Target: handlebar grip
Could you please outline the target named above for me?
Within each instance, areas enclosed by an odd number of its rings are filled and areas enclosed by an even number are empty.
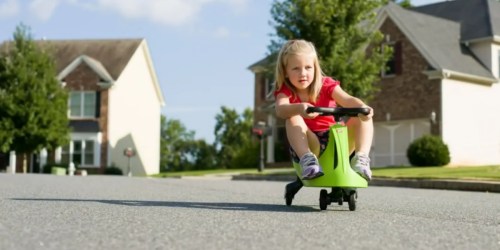
[[[371,112],[369,108],[354,108],[332,107],[308,107],[306,110],[307,113],[320,113],[320,115],[326,115],[343,116],[347,116],[354,117],[358,115],[359,114],[367,115]]]

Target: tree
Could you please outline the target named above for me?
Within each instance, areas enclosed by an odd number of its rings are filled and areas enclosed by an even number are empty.
[[[253,123],[253,114],[252,110],[248,108],[244,110],[242,114],[238,114],[236,110],[221,106],[221,113],[216,115],[215,137],[215,146],[218,151],[219,166],[223,168],[245,168],[258,167],[253,162],[241,160],[247,158],[256,159],[258,164],[258,154],[254,154],[252,151],[259,152],[255,148],[257,143],[252,139],[251,130]],[[245,154],[250,155],[249,157],[244,157]]]
[[[161,121],[161,136],[160,140],[161,154],[160,165],[162,170],[181,170],[190,169],[188,156],[189,152],[189,142],[193,141],[195,133],[194,131],[188,131],[184,125],[179,120],[173,119],[169,120],[164,116],[162,114]]]
[[[379,31],[374,31],[372,25],[375,19],[376,10],[388,0],[366,0],[362,1],[356,0],[286,0],[282,1],[274,0],[271,10],[272,18],[271,24],[275,29],[274,39],[272,39],[269,48],[271,55],[275,54],[286,40],[293,39],[304,39],[312,42],[316,47],[323,72],[341,81],[343,88],[350,94],[365,100],[371,99],[378,89],[374,84],[379,80],[379,76],[382,69],[380,65],[384,65],[389,58],[391,52],[389,48],[382,49],[381,43],[383,36]]]
[[[390,0],[400,5],[401,7],[406,8],[410,8],[412,7],[411,0]]]
[[[69,126],[67,114],[68,95],[57,79],[55,63],[49,52],[47,47],[40,46],[33,41],[28,26],[18,25],[13,35],[13,41],[5,44],[0,56],[0,132],[0,138],[5,139],[0,146],[3,151],[7,149],[14,150],[18,153],[25,155],[24,160],[30,154],[43,148],[52,149],[69,143]],[[26,160],[23,168],[26,169]]]
[[[180,121],[175,119],[169,120],[164,116],[162,114],[161,119],[160,157],[160,167],[161,171],[176,171],[191,170],[212,169],[216,168],[216,151],[213,145],[208,144],[203,140],[194,140],[195,132],[188,130]]]

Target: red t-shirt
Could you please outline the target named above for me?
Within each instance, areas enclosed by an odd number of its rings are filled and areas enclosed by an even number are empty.
[[[316,103],[307,102],[317,107],[337,107],[336,102],[331,98],[333,90],[337,86],[341,83],[329,77],[323,77],[323,83]],[[316,118],[310,119],[305,118],[304,120],[309,129],[313,131],[321,131],[328,130],[331,125],[335,124],[334,117],[329,115],[327,116],[317,116]],[[292,92],[284,83],[281,88],[274,93],[275,97],[281,93],[285,94],[289,99],[290,103],[303,103],[298,96],[294,96]]]

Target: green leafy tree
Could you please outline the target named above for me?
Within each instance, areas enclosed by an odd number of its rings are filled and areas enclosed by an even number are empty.
[[[313,42],[316,46],[323,72],[341,81],[344,89],[350,94],[366,100],[371,99],[378,89],[374,84],[379,80],[382,65],[389,59],[391,51],[388,47],[382,49],[381,43],[383,36],[380,32],[373,29],[377,9],[385,4],[388,0],[313,0],[288,0],[280,1],[274,0],[271,8],[272,20],[270,24],[276,29],[269,48],[271,55],[275,55],[283,43],[290,39],[303,39]]]
[[[204,140],[197,140],[192,143],[194,144],[192,154],[194,161],[193,165],[193,169],[198,170],[214,169],[217,168],[217,153],[214,146],[208,143]]]
[[[412,7],[411,0],[391,0],[391,1],[396,3],[400,5],[401,7],[406,8],[410,8]]]
[[[221,113],[216,115],[215,137],[215,145],[218,152],[218,158],[219,166],[223,168],[238,168],[257,167],[257,165],[247,160],[241,160],[244,159],[258,159],[258,154],[254,154],[256,141],[252,140],[252,136],[250,132],[253,124],[253,114],[252,110],[248,108],[244,110],[242,114],[238,114],[236,110],[223,106],[221,108]],[[250,155],[247,157],[243,155]]]
[[[213,145],[207,144],[205,140],[194,140],[195,132],[187,129],[179,120],[173,119],[169,120],[164,116],[162,114],[161,121],[161,125],[160,152],[161,150],[160,167],[161,171],[176,171],[193,170],[212,169],[216,168],[216,151]]]
[[[183,170],[190,169],[189,153],[190,149],[190,142],[194,140],[195,131],[188,131],[184,125],[179,120],[173,119],[168,120],[165,116],[161,116],[161,136],[160,141],[161,153],[161,157],[160,161],[162,170]]]
[[[51,149],[69,143],[69,130],[67,113],[68,95],[56,78],[55,61],[50,55],[48,46],[40,46],[32,40],[28,27],[21,24],[16,29],[13,35],[13,41],[4,44],[0,53],[0,130],[1,146],[2,151],[9,149],[25,155],[24,160],[30,154],[43,148]],[[26,161],[24,161],[24,169],[26,169]]]

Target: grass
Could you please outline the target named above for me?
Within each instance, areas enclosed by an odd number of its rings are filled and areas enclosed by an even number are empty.
[[[437,179],[449,179],[472,180],[485,180],[500,181],[500,166],[480,166],[478,167],[398,167],[376,168],[372,169],[374,177],[385,178],[414,178]],[[273,175],[289,175],[294,174],[293,168],[287,168],[285,169],[265,169],[263,172],[259,172],[255,169],[225,169],[207,170],[193,171],[171,172],[165,172],[151,176],[163,178],[168,177],[193,176],[214,175],[237,174],[250,174]]]
[[[263,173],[259,173],[256,169],[215,169],[213,170],[200,170],[190,171],[168,172],[164,172],[154,175],[151,176],[154,177],[158,177],[163,178],[170,177],[191,176],[215,175],[220,175],[236,173],[235,174],[241,173],[246,174],[244,173],[253,174],[267,174],[271,171],[264,171]]]
[[[476,167],[394,167],[378,169],[373,169],[373,174],[375,177],[398,178],[418,178],[441,179],[449,179],[472,180],[493,180],[500,181],[500,166],[480,166]]]

